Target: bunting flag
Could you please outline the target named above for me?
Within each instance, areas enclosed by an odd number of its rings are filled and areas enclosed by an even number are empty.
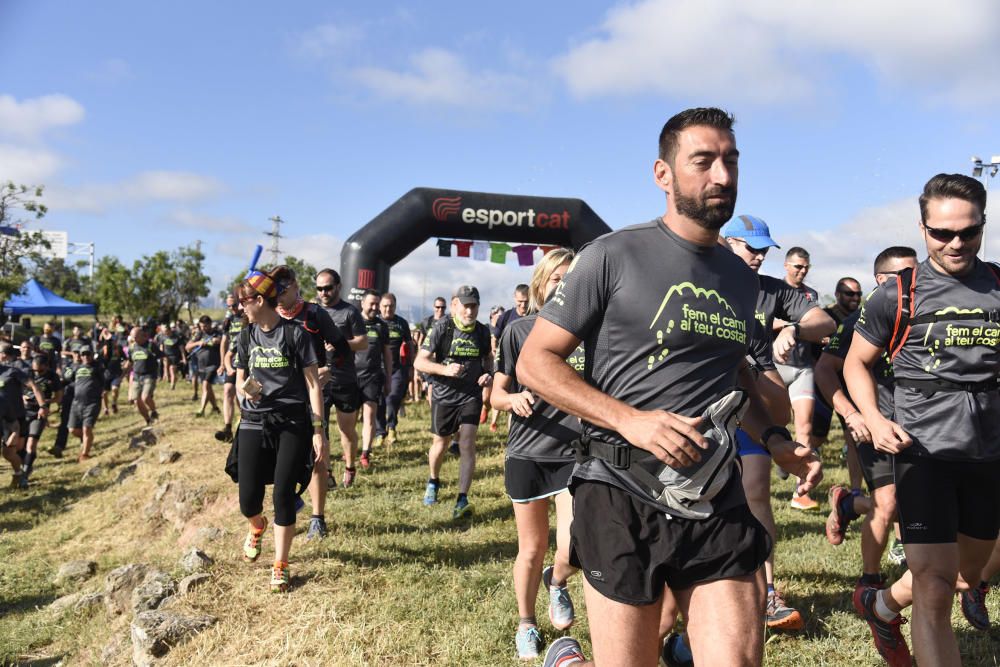
[[[480,261],[486,261],[490,250],[490,245],[488,242],[480,241],[473,242],[472,251],[472,259]]]
[[[494,263],[503,264],[505,263],[507,254],[511,251],[512,247],[505,243],[490,243],[491,252],[490,261]]]
[[[442,257],[452,257],[452,248],[455,247],[455,256],[462,258],[471,258],[478,261],[489,261],[499,264],[505,264],[509,253],[513,252],[517,258],[518,265],[523,267],[534,266],[534,254],[536,250],[541,250],[544,255],[562,246],[546,245],[522,244],[515,246],[500,242],[475,241],[447,239],[437,239],[438,254]]]
[[[517,255],[519,266],[531,266],[535,263],[533,258],[534,252],[537,247],[538,246],[525,244],[513,248],[513,252]]]
[[[470,250],[473,243],[472,241],[462,241],[456,240],[452,242],[457,249],[457,256],[466,258],[470,257]]]
[[[439,256],[444,257],[451,257],[452,240],[439,239],[437,242]]]

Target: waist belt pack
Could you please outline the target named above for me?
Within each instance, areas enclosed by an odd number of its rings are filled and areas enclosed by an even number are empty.
[[[701,415],[702,421],[699,430],[708,442],[708,448],[700,451],[701,461],[677,470],[661,462],[650,453],[630,445],[622,445],[600,441],[586,436],[575,442],[578,458],[584,460],[589,457],[601,458],[617,470],[627,475],[655,501],[670,508],[671,514],[690,519],[704,519],[711,515],[713,510],[711,501],[723,490],[730,480],[737,451],[735,433],[749,400],[745,391],[736,389],[710,405]]]
[[[899,386],[917,389],[925,395],[931,395],[939,391],[952,392],[984,393],[1000,389],[1000,380],[995,378],[987,381],[971,383],[959,383],[941,379],[935,379],[917,380],[897,377],[894,382]]]

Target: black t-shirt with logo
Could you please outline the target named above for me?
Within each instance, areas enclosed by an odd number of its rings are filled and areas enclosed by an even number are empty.
[[[150,376],[157,377],[159,372],[158,366],[159,350],[148,342],[143,345],[140,345],[134,342],[129,345],[128,352],[128,356],[132,364],[133,373],[137,377],[146,377]]]
[[[701,246],[678,237],[659,218],[599,237],[582,250],[539,315],[582,340],[586,351],[585,380],[602,392],[640,410],[664,410],[686,416],[700,416],[707,407],[729,394],[737,384],[737,373],[748,352],[760,282],[740,258],[719,245]],[[652,500],[630,475],[622,473],[597,457],[576,466],[573,477],[614,484],[669,515],[671,508]],[[738,481],[730,483],[710,501],[712,512],[719,512],[746,502]],[[583,421],[583,433],[602,441],[622,445],[629,444],[618,432]],[[704,462],[674,471],[681,477],[696,477]]]
[[[123,342],[126,338],[116,333],[107,338],[101,337],[98,342],[98,355],[103,361],[107,369],[114,374],[120,374],[124,358]]]
[[[905,453],[954,460],[1000,460],[1000,390],[986,392],[938,391],[928,394],[916,388],[901,386],[901,380],[939,380],[955,383],[976,383],[996,380],[1000,372],[1000,323],[987,321],[989,311],[1000,310],[1000,286],[989,267],[978,259],[968,275],[958,277],[940,273],[926,260],[919,264],[914,274],[915,290],[911,318],[934,314],[941,318],[936,322],[914,324],[905,342],[893,361],[893,369],[897,384],[894,392],[896,420],[915,441]],[[862,307],[855,331],[871,344],[884,349],[893,332],[897,308],[897,279],[891,278],[872,293]],[[948,314],[968,316],[982,313],[983,319],[948,320]]]
[[[99,360],[95,360],[89,365],[83,363],[76,365],[73,372],[74,388],[73,402],[79,405],[93,405],[100,402],[104,384],[104,369]]]
[[[366,333],[366,328],[361,314],[357,307],[345,301],[341,300],[331,307],[326,307],[319,304],[321,310],[327,313],[346,341]],[[330,382],[335,386],[347,386],[357,383],[357,372],[355,364],[355,354],[352,350],[342,353],[335,350],[327,350],[326,355],[327,365],[330,369]]]
[[[385,371],[384,366],[384,346],[389,344],[389,330],[387,325],[378,315],[369,320],[365,320],[365,324],[368,346],[366,350],[355,353],[355,364],[357,371],[358,384],[364,384],[374,378],[380,377],[384,378]]]
[[[401,354],[401,350],[404,344],[411,343],[412,339],[409,323],[404,318],[394,314],[392,318],[382,320],[388,328],[389,344],[392,351],[393,365],[393,370],[402,367]],[[412,357],[407,362],[407,366],[412,365]]]
[[[888,419],[893,419],[894,413],[894,401],[893,397],[895,384],[892,364],[887,355],[884,351],[872,369],[873,374],[876,381],[879,412]],[[822,352],[841,359],[846,359],[853,340],[856,325],[861,313],[859,309],[842,321]],[[846,385],[842,372],[838,372],[839,379],[846,392]]]
[[[221,339],[221,334],[214,327],[207,332],[198,331],[193,335],[191,341],[199,343],[199,347],[194,348],[193,353],[197,360],[197,365],[200,372],[208,372],[218,368],[221,363],[220,347]]]
[[[339,349],[349,349],[343,334],[334,321],[330,313],[318,304],[304,301],[301,308],[291,317],[281,316],[286,319],[297,323],[304,328],[309,335],[309,339],[313,344],[318,364],[321,368],[327,366],[328,356],[326,349],[327,343],[335,346]]]
[[[531,416],[525,418],[511,412],[506,456],[542,462],[569,462],[574,460],[574,451],[570,443],[581,435],[581,424],[578,418],[559,411],[536,395]],[[507,390],[511,394],[519,393],[525,389],[518,381],[516,375],[516,364],[521,349],[537,318],[537,314],[530,314],[509,323],[500,338],[496,354],[496,371],[512,378]],[[579,346],[566,361],[583,377],[585,368],[585,355],[583,347]]]
[[[50,335],[36,335],[29,340],[35,348],[40,352],[45,354],[48,358],[50,368],[55,368],[62,351],[62,343],[57,337]]]
[[[482,401],[482,387],[478,385],[478,380],[486,370],[492,355],[490,332],[487,326],[477,321],[471,327],[464,327],[451,318],[441,318],[435,324],[422,344],[422,349],[430,351],[432,360],[444,364],[457,363],[462,366],[462,373],[457,377],[449,377],[441,375],[433,375],[433,401],[443,405],[456,406],[465,405],[468,401]],[[453,329],[452,339],[448,350],[441,350],[442,358],[437,358],[438,346],[444,343],[449,328]]]
[[[236,343],[238,352],[234,359],[234,367],[243,369],[263,386],[259,402],[251,402],[245,397],[240,400],[241,409],[247,412],[261,413],[288,409],[299,405],[308,410],[309,396],[302,369],[317,365],[316,352],[308,333],[298,324],[282,319],[280,325],[269,331],[264,331],[258,325],[248,324]]]
[[[181,357],[181,341],[178,335],[172,331],[158,334],[156,340],[164,357],[174,364],[178,363]]]
[[[84,335],[78,338],[71,338],[66,344],[65,348],[72,352],[79,353],[82,349],[89,348],[93,349],[93,344],[91,339]]]
[[[15,413],[19,417],[25,415],[25,409],[23,399],[23,394],[30,376],[22,369],[8,363],[0,363],[0,396],[11,405]]]
[[[59,375],[50,369],[43,372],[32,372],[31,376],[42,397],[47,404],[61,388],[62,384]],[[36,413],[40,408],[34,393],[26,384],[23,389],[23,398],[26,410],[30,413]]]

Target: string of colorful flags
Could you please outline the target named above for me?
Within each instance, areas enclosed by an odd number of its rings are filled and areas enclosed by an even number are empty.
[[[560,247],[553,245],[543,245],[523,244],[515,246],[500,242],[473,241],[446,239],[438,239],[437,244],[440,257],[452,257],[453,248],[457,257],[469,258],[480,261],[489,261],[500,264],[506,263],[508,253],[513,252],[517,257],[519,266],[534,266],[534,254],[536,250],[541,250],[543,255]]]

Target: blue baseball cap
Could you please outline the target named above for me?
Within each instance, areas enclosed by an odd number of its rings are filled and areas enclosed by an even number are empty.
[[[767,223],[757,217],[749,215],[740,215],[731,219],[721,230],[721,235],[726,238],[741,238],[750,246],[754,248],[781,247],[771,238]]]

